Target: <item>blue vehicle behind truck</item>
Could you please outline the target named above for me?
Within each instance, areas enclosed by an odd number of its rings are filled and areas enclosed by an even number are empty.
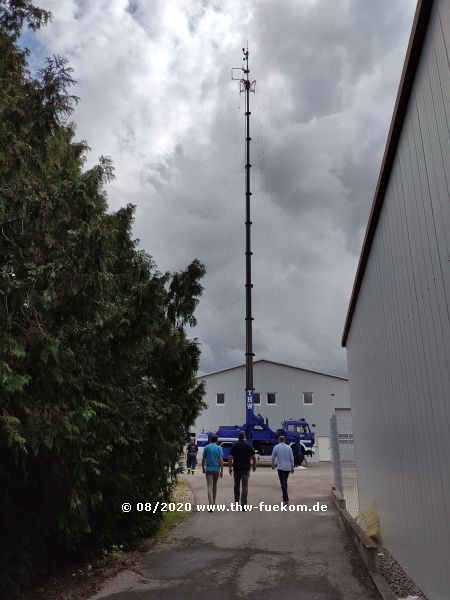
[[[285,435],[285,443],[292,447],[296,466],[301,465],[305,456],[312,456],[314,452],[315,435],[307,421],[303,418],[298,420],[290,419],[284,421],[281,428],[274,431],[270,428],[263,416],[254,414],[253,403],[253,394],[247,391],[246,408],[246,421],[242,426],[234,425],[221,425],[216,432],[201,433],[197,438],[198,447],[203,447],[210,442],[213,434],[218,436],[218,444],[222,447],[225,461],[227,461],[230,447],[238,438],[239,431],[244,431],[246,439],[252,446],[259,456],[271,456],[273,448],[278,442],[279,435]]]

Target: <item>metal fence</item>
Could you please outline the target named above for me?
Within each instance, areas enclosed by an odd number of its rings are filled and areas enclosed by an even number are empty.
[[[343,413],[336,413],[330,420],[330,436],[332,456],[332,462],[334,474],[334,484],[336,488],[346,500],[346,507],[350,514],[355,518],[359,515],[359,504],[356,465],[354,450],[352,423],[350,411]]]

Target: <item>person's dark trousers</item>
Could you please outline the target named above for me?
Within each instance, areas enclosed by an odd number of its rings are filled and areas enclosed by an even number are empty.
[[[284,502],[289,502],[288,491],[288,487],[287,483],[290,472],[291,471],[278,470],[279,479],[280,481],[283,499]]]
[[[234,471],[234,493],[235,503],[240,501],[241,505],[247,504],[248,486],[250,471],[246,470],[247,471]],[[240,489],[242,481],[242,494]]]
[[[187,466],[188,474],[190,470],[194,471],[196,467],[197,463],[197,455],[193,453],[189,453],[187,456]]]

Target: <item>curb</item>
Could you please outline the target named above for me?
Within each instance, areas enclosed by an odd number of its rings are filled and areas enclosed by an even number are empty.
[[[389,585],[379,571],[377,546],[346,509],[346,501],[339,491],[332,487],[331,493],[331,497],[336,507],[348,533],[358,551],[365,566],[378,592],[383,600],[397,600],[397,596],[392,591]]]

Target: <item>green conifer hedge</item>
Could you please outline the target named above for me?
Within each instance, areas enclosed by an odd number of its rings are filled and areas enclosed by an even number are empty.
[[[183,273],[161,274],[131,236],[134,206],[108,213],[104,184],[114,174],[110,159],[102,157],[95,168],[83,170],[88,145],[74,141],[74,126],[68,119],[78,99],[69,92],[74,81],[66,61],[58,57],[49,60],[36,78],[27,69],[27,54],[17,43],[24,26],[36,29],[49,21],[50,14],[33,6],[30,0],[0,0],[0,553],[0,595],[5,595],[57,561],[89,549],[105,547],[151,533],[157,526],[161,515],[143,512],[121,513],[121,503],[167,501],[185,436],[202,408],[203,387],[196,379],[200,353],[198,341],[187,338],[186,326],[195,324],[194,312],[202,291],[200,283],[206,269],[195,259]]]

